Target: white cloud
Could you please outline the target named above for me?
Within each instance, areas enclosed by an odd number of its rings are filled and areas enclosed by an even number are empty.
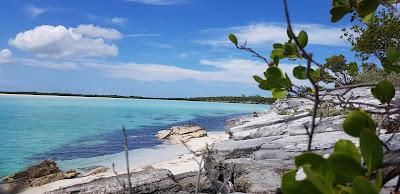
[[[129,2],[130,2],[146,4],[151,5],[167,5],[182,4],[187,3],[187,0],[125,0]]]
[[[125,34],[124,37],[134,37],[132,38],[141,37],[150,37],[161,36],[161,34],[149,33],[139,33],[135,34]]]
[[[122,25],[127,23],[129,21],[125,18],[119,17],[114,17],[110,19],[111,23],[116,24]]]
[[[250,25],[233,27],[222,29],[202,30],[206,33],[222,34],[220,38],[205,40],[199,40],[195,42],[202,44],[206,44],[214,46],[222,46],[230,44],[227,38],[228,33],[234,33],[237,37],[240,43],[244,43],[247,39],[247,43],[251,46],[258,45],[262,45],[267,43],[280,42],[284,42],[288,40],[286,30],[286,25],[278,23],[256,23]],[[298,33],[301,29],[307,32],[309,39],[309,44],[331,46],[341,46],[346,45],[344,41],[340,38],[341,33],[341,28],[337,28],[315,24],[293,24],[295,33]]]
[[[236,58],[227,58],[229,59],[209,60],[200,60],[199,62],[200,66],[209,66],[214,70],[198,70],[181,67],[162,64],[150,64],[126,63],[113,63],[95,62],[82,64],[83,66],[103,71],[106,76],[117,78],[130,79],[144,81],[176,81],[190,79],[201,81],[209,81],[233,83],[255,84],[252,75],[262,75],[267,68],[267,65],[258,61]],[[290,75],[295,65],[287,64],[283,64],[279,66]],[[292,81],[296,82],[292,76]]]
[[[19,58],[15,59],[14,63],[24,65],[39,67],[54,69],[63,70],[76,70],[78,69],[78,65],[76,62],[66,61],[60,61],[46,60],[42,60],[23,58]]]
[[[89,37],[96,38],[102,38],[111,40],[120,39],[122,38],[122,34],[118,31],[114,29],[110,28],[103,28],[90,24],[88,25],[80,25],[76,28],[72,30],[75,32]]]
[[[0,51],[0,64],[3,63],[12,63],[14,59],[13,58],[13,53],[8,49],[3,49],[1,50]]]
[[[43,8],[37,7],[33,5],[28,5],[25,7],[25,11],[30,15],[33,17],[36,17],[50,10],[49,8]]]
[[[14,46],[24,51],[33,53],[40,57],[60,58],[77,57],[109,56],[114,56],[118,54],[118,48],[113,44],[106,43],[103,39],[116,39],[120,36],[123,36],[117,31],[112,29],[108,29],[87,25],[80,28],[67,28],[61,25],[57,26],[42,25],[30,30],[17,34],[14,39],[9,40],[9,44]],[[84,31],[92,28],[93,32]]]

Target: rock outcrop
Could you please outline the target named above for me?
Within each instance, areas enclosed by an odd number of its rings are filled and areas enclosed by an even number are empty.
[[[23,171],[16,173],[13,175],[4,178],[0,184],[0,193],[15,193],[23,190],[29,187],[41,186],[45,184],[63,179],[67,179],[76,177],[79,174],[73,170],[62,172],[57,166],[56,162],[51,160],[46,160],[38,164],[30,167]]]
[[[175,181],[171,172],[165,169],[150,169],[131,173],[132,192],[140,194],[141,193],[174,193],[179,192],[180,188],[177,182]],[[96,179],[92,181],[68,187],[55,190],[47,193],[48,194],[80,193],[82,194],[101,193],[123,193],[127,191],[127,188],[124,189],[123,184],[128,185],[127,181],[129,177],[125,174],[121,175],[110,177]]]
[[[207,155],[205,165],[206,173],[213,185],[214,192],[227,193],[231,192],[266,193],[273,193],[280,187],[281,175],[289,169],[293,167],[293,157],[307,149],[308,138],[306,134],[305,126],[308,126],[311,119],[310,112],[312,108],[313,102],[305,99],[293,98],[287,99],[275,102],[267,112],[259,114],[258,117],[245,117],[230,121],[226,131],[231,136],[230,140],[218,143],[214,145],[214,149]],[[337,140],[342,139],[347,139],[352,141],[357,145],[359,140],[346,134],[342,130],[342,124],[345,117],[344,112],[337,106],[339,114],[321,118],[320,123],[316,129],[313,140],[312,149],[322,154],[330,153]],[[372,96],[369,88],[359,88],[351,91],[347,95],[353,95],[353,99],[358,101],[379,104],[379,102]],[[380,134],[381,139],[386,139],[392,134]],[[392,141],[391,147],[400,147],[398,142]],[[326,95],[324,98],[335,99],[330,95]],[[398,90],[396,96],[398,101],[400,94]],[[400,139],[396,135],[394,139]]]
[[[183,125],[181,126],[176,126],[172,127],[168,130],[163,130],[158,132],[155,136],[159,139],[163,139],[167,140],[171,143],[179,143],[182,141],[186,142],[190,139],[193,138],[197,138],[205,136],[207,136],[207,134],[206,130],[202,127],[198,125]]]

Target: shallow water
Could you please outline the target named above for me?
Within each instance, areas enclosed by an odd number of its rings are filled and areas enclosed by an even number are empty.
[[[79,166],[79,163],[88,163],[98,158],[106,158],[123,151],[121,127],[126,126],[129,136],[129,149],[148,148],[162,143],[154,138],[155,132],[177,124],[192,123],[203,125],[207,130],[214,131],[223,130],[224,121],[235,116],[256,111],[264,111],[268,106],[260,105],[176,101],[97,98],[34,96],[12,96],[0,95],[0,177],[15,172],[44,159],[54,159],[65,166],[65,168]]]

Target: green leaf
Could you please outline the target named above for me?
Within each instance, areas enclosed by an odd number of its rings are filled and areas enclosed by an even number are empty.
[[[288,91],[286,89],[282,88],[276,88],[272,89],[272,96],[277,99],[281,99],[285,98],[288,94]]]
[[[367,129],[371,131],[375,131],[376,127],[374,122],[372,119],[366,112],[358,110],[356,110],[349,113],[346,117],[346,118],[343,123],[343,128],[346,133],[354,137],[360,137],[360,133],[365,129]]]
[[[388,49],[386,51],[386,57],[388,61],[388,63],[395,63],[399,61],[400,59],[400,52],[394,47],[388,47]]]
[[[362,20],[362,22],[367,23],[372,19],[375,14],[375,10],[374,12],[372,12],[364,17]]]
[[[349,0],[333,0],[332,3],[332,7],[334,7],[340,5],[348,5],[349,4]]]
[[[273,46],[274,49],[283,48],[283,45],[279,43],[274,43]]]
[[[286,89],[290,89],[292,86],[292,84],[290,80],[285,77],[281,77],[283,78],[279,78],[278,81],[281,86],[282,87]]]
[[[229,34],[229,36],[228,37],[231,42],[236,46],[238,46],[238,41],[235,35],[233,34]]]
[[[273,88],[269,85],[268,84],[266,80],[261,80],[263,81],[260,81],[258,86],[259,86],[260,89],[265,90],[270,90]]]
[[[360,148],[363,158],[368,170],[368,172],[369,176],[374,170],[378,169],[382,162],[383,158],[383,148],[381,140],[379,139],[373,131],[367,130],[365,130],[361,132],[360,141]]]
[[[280,78],[284,76],[284,75],[281,69],[277,67],[269,67],[266,72],[267,74],[266,78],[267,76],[267,78],[271,76],[278,78]]]
[[[300,48],[303,48],[307,45],[308,41],[308,36],[306,32],[305,31],[301,31],[298,36],[297,39],[299,43]]]
[[[253,76],[253,77],[256,82],[259,83],[264,80],[260,77],[256,75]]]
[[[359,163],[353,159],[353,158],[341,153],[334,153],[329,156],[328,160],[332,166],[333,169],[335,173],[335,183],[339,184],[343,184],[343,185],[352,181],[354,177],[358,176],[362,176],[364,173],[364,171]]]
[[[323,175],[319,173],[312,170],[311,169],[310,165],[305,165],[303,166],[302,166],[305,173],[307,177],[307,181],[308,180],[319,190],[323,193],[326,194],[334,194],[335,192],[333,188],[333,182],[328,182]]]
[[[284,58],[284,54],[285,50],[282,48],[276,48],[278,49],[274,49],[271,53],[270,58],[272,59],[276,58],[274,57],[276,56],[280,59]]]
[[[371,88],[371,92],[375,98],[377,98],[381,103],[385,103],[390,104],[390,102],[393,98],[395,95],[395,90],[394,86],[390,81],[384,80],[380,82],[373,88]]]
[[[383,174],[382,176],[382,170],[379,169],[376,174],[375,182],[375,186],[378,191],[381,189],[382,185],[383,177],[382,178]]]
[[[335,179],[335,175],[330,163],[320,155],[314,153],[308,152],[295,157],[295,163],[298,168],[302,166],[307,176],[307,179],[311,181],[321,192],[326,193],[332,193],[334,192],[332,187]]]
[[[293,74],[295,78],[302,80],[304,80],[308,79],[307,72],[307,68],[302,66],[296,66],[293,70]]]
[[[310,181],[306,180],[300,181],[296,181],[296,178],[295,180],[297,170],[295,169],[285,173],[282,177],[282,182],[281,184],[283,193],[288,194],[322,194]]]
[[[280,60],[278,56],[274,56],[273,61],[276,66],[280,65],[279,64],[279,60]]]
[[[359,16],[363,18],[373,12],[375,12],[378,7],[380,3],[379,0],[362,0],[358,2],[357,8],[357,12],[359,15]]]
[[[334,152],[336,153],[340,153],[348,156],[352,158],[360,164],[361,164],[361,155],[358,150],[356,146],[350,141],[348,140],[342,140],[344,139],[337,141],[334,148]]]
[[[350,13],[353,10],[348,6],[344,5],[341,5],[333,7],[330,11],[331,15],[331,22],[336,22],[343,18],[346,14]]]
[[[296,44],[294,43],[286,43],[284,46],[284,56],[290,59],[298,58],[296,57],[299,55]]]
[[[369,180],[364,177],[360,176],[358,176],[353,180],[352,185],[352,194],[378,194],[378,192],[374,186],[369,182]]]

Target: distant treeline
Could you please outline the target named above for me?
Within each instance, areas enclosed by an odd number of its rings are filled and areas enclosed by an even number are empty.
[[[84,97],[95,97],[114,98],[137,99],[145,99],[168,100],[173,100],[194,101],[217,102],[236,103],[259,104],[272,104],[275,100],[276,99],[266,97],[258,96],[260,95],[252,96],[228,96],[206,97],[202,97],[180,98],[162,98],[152,97],[132,96],[110,95],[87,94],[60,93],[33,92],[0,92],[0,94],[11,94],[34,95],[38,95],[61,96]]]

